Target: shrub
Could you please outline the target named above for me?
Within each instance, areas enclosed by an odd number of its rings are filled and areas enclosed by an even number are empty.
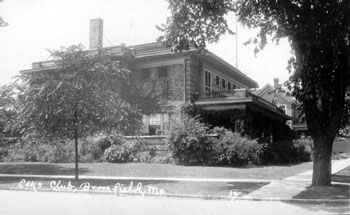
[[[4,148],[1,147],[0,150],[0,162],[4,161],[4,160],[8,155],[9,151],[8,153],[8,149]]]
[[[75,157],[75,148],[73,140],[62,139],[48,140],[43,139],[39,139],[35,141],[27,141],[22,144],[17,144],[17,146],[9,150],[8,156],[3,160],[8,161],[20,161],[43,162],[58,163],[73,162]],[[79,140],[79,162],[92,162],[99,161],[102,155],[101,151],[94,140],[90,138]]]
[[[120,163],[134,161],[135,158],[136,160],[136,154],[135,145],[132,143],[124,144],[126,143],[119,145],[113,145],[105,151],[104,156],[107,162],[118,163]]]
[[[144,151],[137,153],[136,157],[137,161],[142,162],[151,162],[151,161],[154,156],[152,153],[152,151]]]
[[[173,154],[172,152],[168,152],[162,155],[158,155],[153,158],[153,162],[155,163],[170,164],[168,163],[173,164],[174,164]]]
[[[114,142],[113,143],[109,148],[105,150],[104,154],[104,158],[105,158],[107,162],[117,163],[121,163],[133,161],[137,161],[138,160],[138,156],[137,156],[142,150],[142,146],[143,145],[138,142],[127,142],[119,137],[120,138],[113,138]]]
[[[333,152],[332,155],[332,160],[337,160],[346,159],[350,158],[350,153],[338,152]]]
[[[311,137],[306,137],[308,138],[303,138],[297,139],[293,141],[293,146],[295,150],[296,154],[296,161],[299,162],[311,161],[313,158],[313,141]]]
[[[293,142],[288,140],[284,140],[282,141],[278,141],[271,143],[267,143],[263,144],[264,148],[263,149],[264,153],[261,155],[261,159],[263,163],[293,163],[295,153],[295,149],[293,147]]]
[[[262,147],[256,140],[252,140],[247,137],[242,137],[239,133],[230,131],[226,129],[216,127],[214,129],[214,133],[218,134],[218,138],[215,142],[215,152],[216,156],[215,157],[218,164],[231,165],[246,165],[252,163],[256,164],[260,163],[259,155],[263,152]]]
[[[8,161],[19,161],[42,162],[55,162],[53,163],[62,162],[68,162],[72,161],[74,151],[70,145],[69,147],[69,141],[59,140],[45,141],[47,140],[40,140],[38,141],[28,141],[18,145],[10,150],[8,155],[5,160]]]
[[[101,161],[103,155],[103,151],[102,150],[98,145],[98,141],[93,137],[89,137],[89,138],[84,139],[79,142],[79,148],[78,146],[79,154],[79,161],[82,162],[94,162]],[[72,143],[71,145],[74,150],[74,144]]]
[[[123,143],[123,139],[118,135],[110,135],[106,136],[102,136],[98,137],[96,143],[97,145],[103,153],[104,153],[106,149],[107,149],[113,145],[113,144],[116,145],[121,144]]]
[[[203,123],[199,121],[198,117],[194,117],[184,116],[180,122],[174,126],[170,134],[169,140],[170,146],[170,150],[172,151],[173,157],[176,163],[181,164],[206,164],[211,163],[211,159],[213,150],[211,138],[207,135],[210,129]]]
[[[303,162],[312,160],[313,143],[311,138],[301,138],[291,141],[278,141],[270,144],[266,144],[264,148],[264,154],[261,158],[264,163],[290,163]]]

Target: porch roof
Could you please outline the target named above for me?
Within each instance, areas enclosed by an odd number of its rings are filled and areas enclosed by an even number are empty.
[[[200,109],[205,110],[212,110],[221,111],[235,109],[247,109],[247,107],[268,117],[272,118],[276,120],[291,120],[291,117],[283,113],[278,107],[267,101],[251,93],[245,89],[239,89],[241,90],[218,92],[214,92],[208,93],[200,98],[193,103]]]

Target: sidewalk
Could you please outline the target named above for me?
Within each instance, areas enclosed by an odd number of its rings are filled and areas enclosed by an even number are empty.
[[[273,181],[267,185],[251,193],[244,197],[254,199],[283,200],[287,201],[294,200],[302,200],[298,198],[302,192],[306,192],[311,184],[313,170],[304,172],[294,176],[289,177],[279,180]],[[336,174],[338,172],[342,170],[350,165],[350,159],[346,159],[344,160],[336,160],[332,162],[332,174]],[[323,199],[321,195],[319,199],[320,202],[322,200],[333,201],[328,199]],[[345,186],[350,187],[350,184],[348,184],[343,186]],[[337,184],[335,181],[331,184]],[[332,200],[335,201],[339,201],[337,200]]]

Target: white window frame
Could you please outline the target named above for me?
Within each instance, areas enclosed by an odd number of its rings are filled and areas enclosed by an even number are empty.
[[[212,82],[213,79],[212,72],[208,71],[210,70],[205,69],[204,72],[204,91],[207,92],[211,92],[212,90],[212,84],[213,80]],[[209,78],[208,80],[206,79]]]
[[[284,112],[287,116],[288,114],[287,105],[285,104],[277,104],[277,107],[282,110],[284,110]],[[283,107],[284,107],[284,109],[280,108]]]
[[[221,89],[228,90],[228,84],[230,81],[231,85],[231,89],[229,90],[233,90],[242,88],[240,84],[235,80],[230,78],[228,78],[228,76],[223,75],[219,75],[219,73],[215,70],[214,70],[207,66],[204,66],[203,69],[204,73],[203,77],[205,77],[201,80],[203,80],[204,92],[209,92],[213,91],[213,86]],[[206,79],[206,72],[210,73],[210,86],[211,87],[207,86]],[[223,89],[222,84],[222,80],[225,80],[225,86]],[[219,82],[217,86],[216,80],[218,76]]]

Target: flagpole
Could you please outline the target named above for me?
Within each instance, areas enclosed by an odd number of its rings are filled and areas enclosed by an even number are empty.
[[[236,22],[236,42],[235,40],[236,44],[236,67],[238,70],[238,21],[237,14],[235,14]]]

